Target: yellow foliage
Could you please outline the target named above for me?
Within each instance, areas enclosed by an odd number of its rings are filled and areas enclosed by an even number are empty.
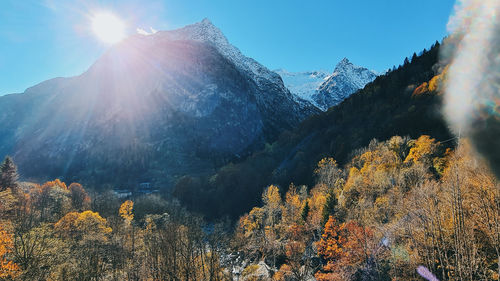
[[[278,208],[281,204],[281,198],[278,187],[274,185],[270,185],[264,192],[262,196],[262,199],[265,205],[266,205],[273,209]]]
[[[90,211],[85,211],[80,213],[76,212],[72,212],[68,213],[63,217],[54,225],[54,229],[59,232],[62,236],[66,236],[73,237],[76,235],[85,235],[96,236],[96,238],[101,238],[100,235],[112,233],[112,229],[107,226],[107,220],[99,215],[99,213]]]
[[[244,231],[244,236],[248,237],[255,233],[254,232],[258,230],[262,230],[264,222],[263,223],[264,217],[264,211],[263,209],[258,207],[254,207],[250,212],[249,214],[244,216],[240,218],[239,224],[240,228]]]
[[[125,221],[129,223],[133,220],[134,216],[133,211],[133,205],[134,205],[133,201],[129,200],[127,200],[123,203],[122,203],[119,209],[119,214]]]
[[[317,186],[311,190],[311,197],[309,201],[309,204],[310,208],[309,215],[311,224],[312,224],[319,227],[320,228],[322,227],[321,222],[323,217],[322,216],[323,208],[326,202],[326,193],[323,189],[322,186]]]
[[[300,215],[302,208],[303,204],[297,191],[295,186],[291,185],[285,196],[285,202],[284,215],[283,219],[288,223],[291,223],[299,221],[301,219]]]
[[[418,163],[423,161],[427,158],[431,156],[435,153],[438,146],[439,146],[439,142],[427,135],[421,135],[415,142],[404,162],[406,163],[413,161],[414,163]]]
[[[242,272],[242,276],[246,277],[254,274],[257,273],[258,269],[259,269],[259,265],[255,264],[254,264],[247,266]]]
[[[424,82],[413,91],[412,97],[420,96],[420,95],[431,92],[437,92],[441,88],[445,81],[447,76],[447,72],[449,67],[447,66],[440,74],[436,75],[427,82]]]

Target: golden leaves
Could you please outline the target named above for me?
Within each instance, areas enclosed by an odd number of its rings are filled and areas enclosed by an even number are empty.
[[[133,208],[134,203],[130,200],[127,200],[123,203],[122,203],[119,209],[119,215],[129,224],[134,219]]]

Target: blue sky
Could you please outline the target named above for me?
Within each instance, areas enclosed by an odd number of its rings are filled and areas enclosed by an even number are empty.
[[[98,10],[111,11],[126,22],[128,34],[136,33],[136,28],[164,30],[176,28],[208,18],[223,31],[230,41],[246,55],[252,57],[271,69],[282,68],[292,71],[323,69],[331,71],[337,62],[346,57],[356,64],[380,71],[401,63],[404,58],[427,47],[447,34],[446,23],[453,10],[454,1],[450,0],[327,0],[323,1],[265,0],[242,1],[238,0],[166,0],[162,1],[126,0],[105,1],[91,0],[2,0],[0,12],[0,95],[24,91],[28,87],[53,77],[77,75],[86,70],[109,46],[99,41],[90,30],[89,15]]]

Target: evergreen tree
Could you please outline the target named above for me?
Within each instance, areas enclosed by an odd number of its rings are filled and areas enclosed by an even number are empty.
[[[335,214],[336,207],[338,203],[338,202],[333,189],[330,189],[326,197],[326,201],[322,211],[322,225],[326,225],[324,224],[329,220],[330,216],[334,216]]]
[[[413,61],[414,63],[417,58],[417,54],[414,52],[411,59],[412,63]]]
[[[6,157],[4,161],[0,167],[0,190],[4,190],[8,188],[13,188],[17,187],[17,181],[19,177],[18,173],[17,172],[17,168],[13,161],[11,157],[7,156]]]
[[[307,220],[307,218],[309,214],[310,209],[308,201],[306,199],[306,201],[303,208],[302,207],[301,216],[302,219],[305,223]]]

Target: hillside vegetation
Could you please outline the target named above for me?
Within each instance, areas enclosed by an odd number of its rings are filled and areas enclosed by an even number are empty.
[[[15,182],[15,170],[12,161],[5,161],[2,167],[2,180],[10,185],[3,187],[0,196],[0,280],[233,280],[240,277],[244,280],[310,280],[313,276],[318,280],[421,280],[416,270],[422,265],[442,280],[499,280],[500,186],[484,162],[473,155],[467,138],[461,140],[454,152],[425,134],[416,139],[396,136],[384,142],[373,140],[367,147],[357,150],[342,169],[333,158],[323,158],[317,165],[313,175],[316,183],[311,187],[290,185],[286,194],[275,185],[268,186],[262,194],[262,202],[240,218],[234,228],[228,223],[205,224],[202,219],[186,211],[174,201],[168,202],[155,195],[148,195],[130,200],[120,199],[111,194],[92,194],[76,183],[69,185],[57,180],[38,185]]]
[[[182,202],[192,209],[211,217],[219,217],[228,215],[234,218],[259,203],[259,196],[265,186],[275,184],[285,190],[290,182],[299,185],[312,185],[315,166],[323,157],[334,157],[341,166],[349,161],[352,152],[369,144],[372,139],[384,141],[395,135],[417,138],[424,134],[441,141],[446,141],[443,146],[452,147],[456,142],[448,141],[453,138],[440,112],[441,96],[437,87],[422,89],[421,84],[431,82],[433,77],[440,74],[443,69],[438,63],[438,58],[440,45],[436,42],[428,51],[424,50],[418,57],[415,53],[411,60],[406,59],[403,65],[388,72],[345,100],[340,104],[331,108],[326,112],[312,117],[302,123],[298,129],[284,132],[278,140],[240,162],[233,162],[221,168],[211,176],[207,177],[186,176],[178,180],[174,193]]]

